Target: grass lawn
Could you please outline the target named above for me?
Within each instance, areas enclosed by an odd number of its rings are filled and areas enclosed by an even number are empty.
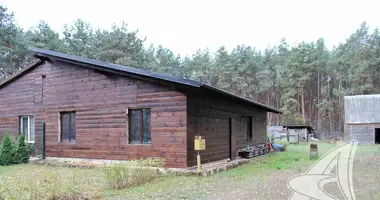
[[[314,161],[309,159],[309,145],[305,143],[289,145],[287,152],[272,153],[252,159],[251,163],[215,175],[210,177],[172,176],[161,177],[153,181],[139,186],[121,190],[109,190],[107,186],[104,174],[100,168],[88,169],[79,169],[37,166],[29,164],[6,167],[0,167],[0,189],[2,184],[9,184],[13,190],[24,190],[21,186],[31,190],[37,190],[38,195],[45,193],[53,193],[58,196],[67,195],[73,195],[95,199],[288,199],[290,192],[286,185],[287,179],[294,175],[304,173]],[[359,146],[355,160],[354,173],[354,186],[358,199],[380,199],[380,194],[377,190],[380,186],[380,172],[378,168],[380,164],[380,150],[379,146]],[[333,148],[336,144],[319,143],[319,150],[320,156]],[[337,189],[332,186],[326,190],[333,193]],[[8,191],[0,191],[0,200],[2,193]],[[40,187],[47,187],[44,189],[37,189]]]

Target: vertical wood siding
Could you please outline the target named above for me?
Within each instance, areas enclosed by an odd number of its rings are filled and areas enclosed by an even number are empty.
[[[41,131],[42,121],[46,121],[46,134],[47,156],[54,157],[70,157],[96,159],[111,159],[126,160],[144,157],[162,157],[166,159],[166,167],[187,167],[186,131],[187,129],[186,96],[168,87],[148,82],[106,73],[64,63],[46,63],[21,77],[0,90],[0,137],[6,132],[12,135],[17,135],[19,131],[18,117],[22,115],[35,115],[36,145],[39,150],[41,146]],[[151,108],[151,135],[152,143],[139,145],[128,144],[128,123],[127,109],[139,107]],[[59,142],[60,130],[59,113],[66,111],[76,111],[76,144],[64,144]],[[40,77],[44,74],[45,78]]]

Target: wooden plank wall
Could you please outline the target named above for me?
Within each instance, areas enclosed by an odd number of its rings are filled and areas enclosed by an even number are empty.
[[[347,136],[346,140],[351,140],[356,139],[359,143],[364,144],[374,144],[375,142],[375,128],[380,128],[379,124],[347,124],[349,125],[345,125],[345,135]]]
[[[188,122],[187,130],[188,134],[187,139],[188,149],[188,166],[192,166],[196,165],[196,156],[197,152],[193,150],[194,148],[194,136],[197,135],[205,136],[206,140],[206,150],[200,152],[201,156],[201,162],[204,163],[230,158],[229,143],[229,118],[231,118],[233,124],[232,129],[233,138],[232,143],[234,152],[232,154],[235,158],[239,149],[245,148],[248,144],[255,145],[265,143],[266,139],[266,128],[267,124],[266,119],[267,113],[263,110],[242,105],[232,102],[211,97],[205,95],[187,94],[187,104],[188,114],[187,118]],[[253,141],[247,143],[247,120],[241,117],[244,116],[252,116]]]
[[[167,167],[178,167],[182,168],[187,166],[186,133],[187,122],[186,115],[186,96],[179,92],[174,91],[168,87],[158,84],[101,72],[73,65],[58,62],[56,63],[47,63],[24,75],[0,90],[0,137],[5,131],[13,135],[18,135],[18,117],[22,115],[35,115],[36,123],[36,146],[41,147],[41,132],[42,120],[46,121],[47,157],[69,157],[95,159],[109,159],[126,160],[144,157],[165,157]],[[151,108],[151,131],[152,143],[140,145],[128,144],[128,125],[127,108],[147,107]],[[59,113],[64,111],[76,111],[76,144],[64,144],[59,142]],[[42,81],[38,78],[43,74],[47,76]]]

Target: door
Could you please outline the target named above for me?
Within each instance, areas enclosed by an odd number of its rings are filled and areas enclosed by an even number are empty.
[[[235,119],[229,118],[229,144],[230,160],[232,160],[236,158],[236,142],[235,125]]]
[[[230,153],[229,157],[231,161],[232,159],[232,120],[233,119],[229,118],[229,155]]]
[[[373,139],[375,139],[374,143],[376,144],[380,144],[380,128],[375,128],[375,138]]]

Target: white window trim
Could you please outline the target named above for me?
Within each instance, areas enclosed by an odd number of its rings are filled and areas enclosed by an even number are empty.
[[[23,128],[23,123],[22,123],[24,118],[27,118],[28,122],[28,134],[26,139],[25,137],[25,141],[28,143],[35,143],[35,141],[30,140],[31,136],[32,129],[31,124],[31,118],[33,117],[34,119],[34,116],[22,116],[20,118],[20,126],[22,131],[24,127]]]

